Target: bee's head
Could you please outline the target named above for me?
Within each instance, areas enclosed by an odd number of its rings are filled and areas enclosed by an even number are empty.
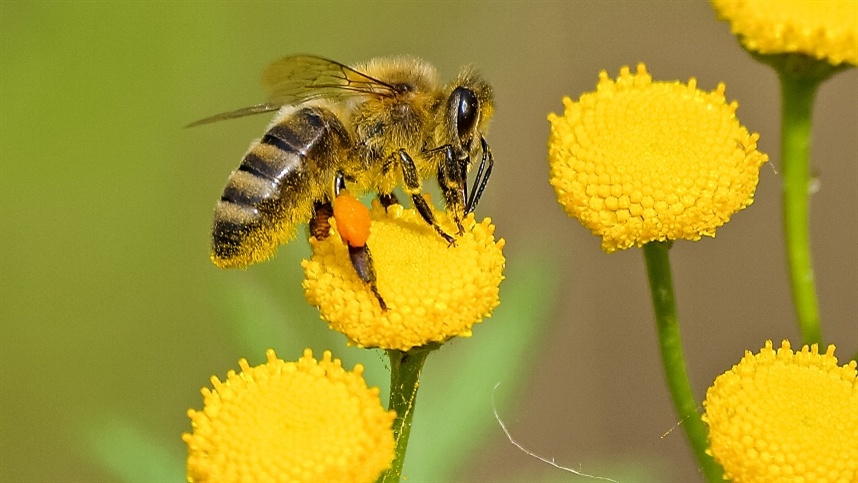
[[[452,86],[445,111],[445,129],[448,139],[459,146],[467,153],[471,153],[480,146],[480,139],[485,132],[494,110],[492,87],[470,68],[465,68]]]

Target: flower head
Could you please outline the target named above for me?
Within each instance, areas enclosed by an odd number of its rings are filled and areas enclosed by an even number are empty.
[[[413,209],[407,210],[397,204],[383,209],[376,201],[371,211],[372,223],[368,245],[371,249],[378,290],[387,304],[387,310],[382,310],[373,294],[359,278],[350,260],[348,249],[339,236],[330,236],[322,241],[311,239],[313,257],[303,263],[306,277],[304,282],[305,294],[310,303],[319,308],[321,316],[334,329],[346,335],[352,343],[362,347],[404,350],[434,342],[442,342],[454,336],[469,337],[473,325],[489,315],[498,304],[499,285],[503,277],[504,258],[502,254],[503,240],[494,241],[494,227],[488,218],[478,224],[470,214],[463,222],[465,234],[456,237],[455,245],[449,246]],[[437,221],[444,227],[452,224],[444,212],[436,212]],[[331,228],[336,232],[336,219],[332,218]]]
[[[704,421],[709,425],[711,453],[724,468],[726,477],[735,482],[822,481],[837,482],[858,481],[858,380],[855,361],[839,367],[831,344],[825,354],[820,354],[816,345],[793,353],[788,341],[783,341],[780,349],[774,351],[771,340],[765,346],[756,356],[747,351],[741,362],[716,379],[706,396]]]
[[[752,203],[761,165],[768,157],[756,150],[758,135],[749,133],[735,118],[737,102],[726,103],[723,83],[711,92],[699,91],[693,78],[686,85],[679,82],[654,82],[643,64],[638,64],[636,76],[625,66],[616,81],[611,80],[605,71],[601,71],[596,91],[582,95],[577,102],[564,97],[565,113],[561,116],[552,113],[548,118],[552,125],[549,143],[550,180],[559,201],[568,214],[602,238],[602,247],[607,253],[650,242],[683,239],[698,240],[703,236],[714,236],[716,228],[728,221],[731,215]]]
[[[858,7],[853,0],[711,0],[719,19],[730,21],[732,31],[747,50],[763,54],[775,54],[794,53],[803,54],[826,61],[835,66],[844,63],[858,65]]]
[[[396,414],[385,410],[380,405],[378,388],[368,388],[362,376],[363,367],[357,364],[352,372],[343,370],[340,359],[332,359],[330,352],[325,352],[321,361],[314,360],[309,348],[297,362],[286,362],[277,358],[273,350],[267,351],[267,363],[251,368],[245,359],[240,360],[241,373],[229,372],[225,382],[212,377],[213,390],[203,388],[204,410],[189,410],[194,433],[182,435],[189,448],[188,482],[260,481],[374,481],[391,463],[394,453],[392,424]]]

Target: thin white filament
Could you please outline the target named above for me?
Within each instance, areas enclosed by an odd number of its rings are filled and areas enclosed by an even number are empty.
[[[513,438],[506,426],[499,416],[495,402],[495,393],[501,382],[498,382],[493,389],[492,400],[493,412],[496,420],[510,442],[517,448],[526,454],[558,469],[564,471],[574,474],[578,476],[617,483],[619,482],[610,478],[591,475],[584,473],[574,469],[562,466],[556,463],[555,458],[548,459],[537,454],[525,448]]]

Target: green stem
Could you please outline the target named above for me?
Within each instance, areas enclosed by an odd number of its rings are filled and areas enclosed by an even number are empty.
[[[822,343],[820,317],[810,250],[809,219],[809,190],[810,184],[809,151],[812,121],[812,110],[816,93],[821,82],[818,78],[796,75],[786,68],[778,71],[782,93],[782,119],[781,148],[783,183],[783,220],[787,255],[793,298],[802,339],[804,344]]]
[[[420,375],[427,356],[441,345],[436,343],[413,348],[408,351],[392,350],[387,351],[391,367],[391,379],[389,405],[389,409],[394,409],[397,415],[393,425],[395,445],[395,457],[391,467],[378,479],[378,483],[396,483],[400,481],[408,443],[415,406]]]
[[[669,257],[670,242],[650,242],[643,247],[659,339],[663,368],[674,405],[699,466],[708,482],[723,482],[723,470],[706,451],[708,447],[708,432],[698,412],[698,403],[693,394],[685,365],[676,307]]]

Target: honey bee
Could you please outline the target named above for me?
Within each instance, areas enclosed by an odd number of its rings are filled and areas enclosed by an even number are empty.
[[[262,138],[252,142],[239,167],[231,173],[214,213],[211,259],[220,268],[243,267],[272,257],[278,246],[294,238],[298,224],[308,223],[311,235],[323,240],[328,234],[328,219],[333,213],[332,205],[339,194],[375,192],[384,207],[399,203],[392,191],[400,185],[424,220],[451,245],[456,241],[438,225],[421,185],[423,178],[435,177],[460,235],[464,232],[460,221],[477,206],[493,168],[493,157],[484,135],[494,110],[492,87],[471,68],[463,68],[456,79],[447,85],[438,81],[435,68],[423,60],[410,57],[377,58],[350,67],[334,61],[309,54],[283,57],[263,70],[262,82],[268,93],[268,102],[201,119],[190,126],[278,110]],[[369,248],[348,243],[353,264],[361,279],[370,287],[384,309],[384,301],[377,291]],[[469,195],[468,174],[476,158],[481,160]]]

